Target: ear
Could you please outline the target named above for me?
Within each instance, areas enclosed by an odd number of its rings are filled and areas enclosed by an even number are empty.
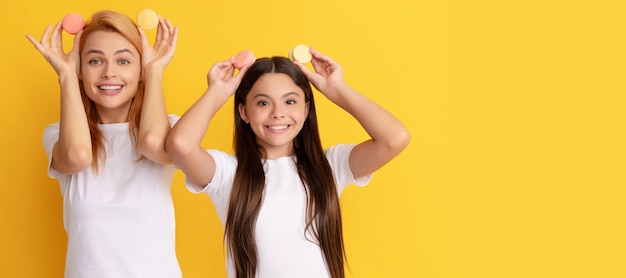
[[[240,103],[238,106],[238,108],[239,114],[243,121],[247,124],[249,123],[249,121],[246,108],[244,107],[246,106]]]
[[[304,118],[308,118],[310,106],[310,101],[307,101],[305,105],[305,115],[306,117]]]

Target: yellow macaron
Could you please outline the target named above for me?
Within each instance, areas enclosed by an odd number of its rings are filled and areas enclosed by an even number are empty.
[[[150,30],[155,28],[158,26],[159,20],[158,14],[154,11],[150,9],[144,9],[139,12],[136,19],[137,23],[142,29],[146,30]]]
[[[293,61],[296,61],[304,64],[310,62],[312,58],[312,56],[310,52],[310,48],[306,45],[302,44],[298,44],[291,49],[288,54],[288,58]]]

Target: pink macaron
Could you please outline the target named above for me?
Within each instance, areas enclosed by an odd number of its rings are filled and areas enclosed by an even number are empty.
[[[246,65],[253,63],[256,59],[253,53],[249,50],[243,50],[237,54],[234,59],[234,64],[233,64],[235,68],[240,69]]]
[[[67,33],[75,35],[83,29],[85,25],[85,21],[84,19],[81,15],[74,13],[69,13],[63,18],[62,23],[62,27]]]

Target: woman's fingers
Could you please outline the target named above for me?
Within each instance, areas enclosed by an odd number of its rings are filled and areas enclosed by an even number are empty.
[[[52,33],[50,40],[50,47],[62,49],[62,22],[60,21],[55,27]]]

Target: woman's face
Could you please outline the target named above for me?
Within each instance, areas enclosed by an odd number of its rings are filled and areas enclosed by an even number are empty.
[[[106,31],[95,31],[85,39],[81,53],[81,77],[86,95],[95,103],[98,114],[102,123],[126,122],[131,101],[137,92],[141,74],[141,56],[135,47],[119,33]]]
[[[268,73],[261,76],[255,83],[246,97],[246,105],[240,104],[238,108],[241,116],[244,121],[249,123],[256,136],[256,142],[264,148],[268,159],[274,159],[279,157],[288,156],[292,154],[293,141],[300,131],[308,115],[309,104],[306,100],[304,92],[295,83],[288,75],[281,73]]]

